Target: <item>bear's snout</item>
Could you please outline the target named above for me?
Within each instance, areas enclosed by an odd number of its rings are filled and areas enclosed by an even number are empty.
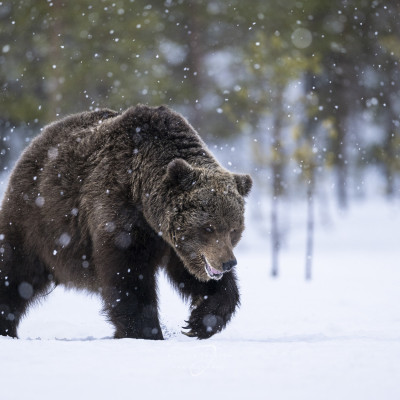
[[[233,259],[227,262],[224,262],[222,266],[223,271],[226,272],[230,271],[233,267],[237,265],[237,261],[236,258]]]

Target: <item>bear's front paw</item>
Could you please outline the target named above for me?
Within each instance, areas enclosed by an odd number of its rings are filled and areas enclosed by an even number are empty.
[[[190,337],[196,337],[200,339],[205,339],[210,337],[219,332],[224,328],[231,318],[233,310],[228,310],[216,302],[205,300],[200,302],[198,301],[192,303],[192,310],[187,326],[183,327],[187,332],[182,331],[183,334]]]
[[[221,316],[212,314],[208,314],[203,317],[199,319],[191,317],[186,327],[183,327],[183,329],[187,329],[189,331],[182,331],[183,334],[189,337],[196,337],[199,339],[206,339],[221,331],[226,324]]]

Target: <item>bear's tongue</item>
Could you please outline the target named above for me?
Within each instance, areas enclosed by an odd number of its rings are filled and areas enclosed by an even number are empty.
[[[223,272],[220,271],[213,268],[210,264],[206,258],[205,257],[206,267],[207,271],[211,277],[214,276],[218,276],[218,277],[222,276]]]
[[[215,275],[219,275],[223,273],[222,272],[215,269],[210,265],[209,266],[210,272]]]

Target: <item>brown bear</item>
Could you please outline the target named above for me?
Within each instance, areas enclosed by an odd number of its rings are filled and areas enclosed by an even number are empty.
[[[182,116],[163,106],[156,108],[140,105],[119,113],[106,109],[73,115],[49,125],[28,146],[13,170],[0,212],[0,334],[17,338],[17,325],[30,304],[47,293],[51,286],[59,284],[100,294],[104,305],[104,312],[115,327],[115,338],[163,339],[158,316],[156,273],[159,268],[164,268],[171,282],[184,298],[191,301],[191,314],[187,323],[187,335],[199,338],[208,338],[226,326],[239,303],[239,294],[233,267],[237,264],[232,249],[238,242],[244,228],[244,197],[249,193],[252,183],[250,176],[230,173],[216,161],[196,132]]]

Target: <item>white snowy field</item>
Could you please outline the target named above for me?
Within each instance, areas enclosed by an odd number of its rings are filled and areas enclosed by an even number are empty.
[[[238,268],[242,297],[242,306],[227,329],[209,340],[201,341],[185,337],[179,332],[188,310],[161,275],[159,282],[161,304],[160,311],[166,340],[162,342],[138,340],[112,340],[112,329],[99,313],[101,307],[99,299],[75,292],[56,289],[22,321],[19,332],[21,339],[0,338],[0,396],[1,400],[42,399],[138,399],[142,398],[185,399],[328,399],[397,400],[400,395],[400,204],[375,201],[354,204],[345,216],[331,213],[329,226],[317,225],[313,281],[304,281],[304,229],[298,218],[292,217],[292,230],[281,256],[281,274],[278,280],[269,277],[270,261],[268,222],[264,231],[249,220],[246,234],[237,251]],[[304,205],[291,207],[290,213],[294,216],[304,213]]]

